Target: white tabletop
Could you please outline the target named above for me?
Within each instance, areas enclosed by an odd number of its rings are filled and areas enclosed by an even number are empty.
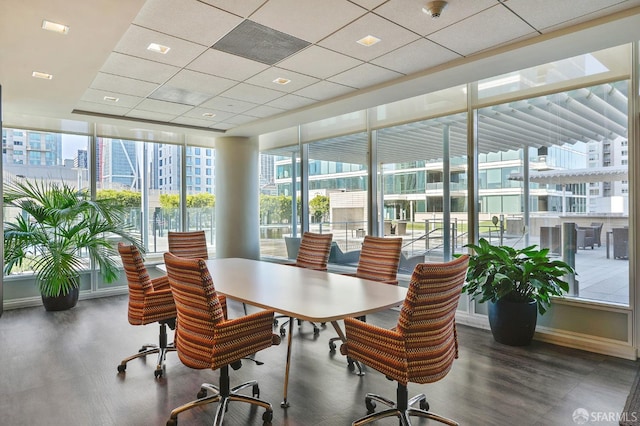
[[[304,320],[316,322],[329,322],[352,316],[360,316],[402,304],[405,298],[407,289],[403,287],[352,277],[269,262],[239,258],[207,259],[207,265],[212,276],[216,291],[233,299],[266,309],[272,309],[282,314]]]

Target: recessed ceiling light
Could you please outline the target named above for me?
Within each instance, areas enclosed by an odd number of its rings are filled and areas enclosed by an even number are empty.
[[[158,53],[165,54],[170,50],[170,47],[165,46],[155,43],[151,43],[147,48],[147,50],[153,51]]]
[[[107,101],[114,102],[118,102],[119,100],[119,98],[110,96],[104,96],[104,100]]]
[[[216,114],[208,112],[202,114],[203,117],[211,118],[216,116]]]
[[[282,85],[284,85],[288,84],[291,80],[284,78],[277,78],[272,82],[274,83]]]
[[[54,77],[50,74],[45,73],[34,71],[33,70],[32,75],[33,77],[43,79],[51,80]]]
[[[42,24],[42,28],[46,30],[66,35],[69,31],[69,27],[65,25],[45,20],[43,20]]]
[[[357,41],[357,43],[358,43],[367,47],[369,47],[381,41],[381,39],[371,35],[367,35],[367,36]]]

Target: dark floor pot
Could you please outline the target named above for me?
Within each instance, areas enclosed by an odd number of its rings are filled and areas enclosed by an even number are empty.
[[[529,345],[534,335],[537,321],[537,304],[535,301],[520,303],[501,300],[495,303],[488,302],[489,320],[492,333],[495,340],[500,343],[512,346],[522,346]]]
[[[79,288],[75,287],[68,294],[60,296],[52,297],[42,295],[42,300],[44,306],[47,311],[58,311],[67,310],[73,308],[77,303],[79,295]]]

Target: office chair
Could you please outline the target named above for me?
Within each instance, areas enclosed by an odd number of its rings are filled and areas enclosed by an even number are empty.
[[[300,244],[295,263],[290,265],[298,267],[323,271],[327,271],[327,265],[331,248],[331,243],[333,238],[333,234],[320,234],[308,232],[304,232]],[[280,327],[280,336],[286,336],[286,326],[291,319],[287,316],[279,315],[274,318],[273,326],[278,327],[278,318],[287,318]],[[318,335],[320,330],[315,323],[311,323],[313,327],[313,331],[314,337]],[[298,325],[300,326],[302,321],[298,319]]]
[[[181,258],[165,252],[164,257],[171,289],[174,295],[177,313],[177,326],[175,343],[181,362],[188,367],[196,369],[220,369],[219,387],[206,383],[202,384],[195,400],[172,410],[166,426],[176,426],[178,414],[191,408],[215,402],[219,402],[214,421],[214,425],[220,425],[231,401],[240,401],[266,408],[262,418],[264,422],[272,422],[273,410],[270,403],[258,399],[260,391],[257,381],[249,381],[230,389],[229,366],[236,370],[241,367],[241,359],[268,347],[280,344],[280,337],[272,333],[274,311],[262,311],[230,320],[225,319],[224,310],[216,293],[213,281],[204,260]],[[253,388],[251,397],[238,392],[249,387]]]
[[[168,236],[169,252],[179,257],[190,258],[197,258],[208,259],[208,252],[205,231],[179,232],[173,231],[169,231]]]
[[[406,298],[402,307],[396,328],[386,329],[351,318],[345,318],[346,342],[341,345],[341,353],[382,373],[389,379],[397,381],[397,402],[369,392],[364,399],[368,415],[353,422],[353,426],[366,424],[386,417],[397,416],[403,426],[410,426],[410,416],[427,418],[450,425],[459,425],[454,421],[429,411],[429,405],[423,393],[409,399],[407,387],[408,382],[425,384],[439,381],[450,371],[453,361],[459,356],[455,320],[455,314],[467,271],[469,256],[465,255],[445,263],[424,263],[417,265],[413,273]],[[376,413],[375,400],[391,408]],[[419,409],[411,406],[419,402]]]
[[[188,232],[168,231],[168,238],[169,252],[178,257],[189,258],[193,259],[198,258],[206,260],[208,259],[208,251],[205,231],[194,231]],[[247,306],[243,303],[244,314],[247,315]],[[225,319],[226,317],[226,299],[222,296],[225,307]]]
[[[357,268],[356,273],[348,275],[394,285],[398,285],[397,275],[401,254],[402,238],[389,238],[369,236],[367,235],[364,239]],[[335,342],[341,338],[335,337],[329,340],[329,347],[331,352],[334,352],[336,348]],[[365,322],[365,316],[357,318]]]
[[[128,362],[134,359],[157,353],[158,358],[154,374],[157,379],[163,375],[165,358],[167,352],[176,350],[173,344],[167,342],[167,326],[173,330],[175,327],[176,309],[167,277],[163,276],[154,279],[150,278],[144,265],[142,257],[135,245],[126,245],[120,241],[118,248],[127,278],[129,292],[128,313],[129,323],[133,325],[143,325],[155,322],[160,324],[159,344],[146,344],[142,346],[138,353],[123,359],[117,368],[120,373],[125,372]]]

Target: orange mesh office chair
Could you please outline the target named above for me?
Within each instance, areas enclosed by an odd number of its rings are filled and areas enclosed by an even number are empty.
[[[211,276],[204,260],[180,258],[166,252],[164,257],[170,284],[175,300],[177,312],[177,326],[175,343],[179,357],[183,364],[193,369],[220,369],[219,387],[205,383],[197,395],[198,399],[172,410],[167,426],[176,425],[178,414],[191,408],[219,401],[214,424],[221,424],[230,401],[239,401],[261,406],[266,410],[262,417],[264,422],[271,422],[273,414],[272,405],[259,399],[259,389],[257,381],[249,381],[230,389],[229,376],[229,366],[236,370],[241,367],[241,359],[261,350],[280,343],[280,337],[272,333],[273,311],[263,311],[226,321],[223,307],[215,290]],[[243,395],[238,392],[248,387],[252,388],[252,396]]]
[[[168,236],[169,252],[179,257],[190,258],[197,258],[208,259],[208,252],[205,231],[179,232],[173,231],[169,231]]]
[[[352,274],[345,274],[357,277],[386,283],[394,285],[398,285],[397,274],[401,254],[402,238],[387,238],[370,236],[366,235],[364,239],[357,268],[356,273]],[[329,340],[329,347],[331,352],[334,352],[336,348],[335,342],[341,338],[335,337]],[[365,317],[358,318],[364,322]]]
[[[368,415],[353,422],[353,425],[362,425],[390,416],[398,416],[402,425],[410,426],[409,415],[432,419],[450,425],[458,425],[454,421],[431,412],[424,393],[408,399],[407,383],[432,383],[441,379],[450,371],[453,361],[459,356],[455,322],[455,314],[468,266],[468,255],[464,255],[452,261],[444,263],[424,263],[417,265],[413,273],[407,294],[396,327],[389,330],[351,318],[345,318],[346,341],[341,347],[341,353],[367,365],[397,382],[397,401],[395,402],[375,394],[366,394],[365,401]],[[392,408],[377,413],[373,412],[376,406],[375,400]],[[420,409],[411,406],[419,402]]]
[[[176,350],[173,344],[167,343],[167,334],[166,327],[175,328],[176,309],[167,277],[163,276],[154,279],[150,278],[144,265],[142,257],[135,245],[127,245],[119,243],[118,248],[127,278],[129,292],[128,315],[129,323],[133,325],[143,325],[155,322],[160,323],[159,345],[147,344],[142,346],[138,353],[124,359],[117,368],[120,373],[124,372],[129,361],[151,354],[158,353],[158,358],[155,373],[156,378],[163,376],[165,358],[167,352]]]
[[[333,234],[320,234],[308,232],[304,232],[300,242],[300,246],[295,263],[290,265],[298,267],[323,271],[326,271],[333,237]],[[280,335],[285,337],[286,331],[286,326],[291,319],[287,316],[279,315],[274,318],[274,326],[278,326],[278,318],[288,318],[280,327]],[[319,329],[316,324],[312,323],[314,336],[319,335]],[[298,319],[298,325],[301,325],[301,321]]]

